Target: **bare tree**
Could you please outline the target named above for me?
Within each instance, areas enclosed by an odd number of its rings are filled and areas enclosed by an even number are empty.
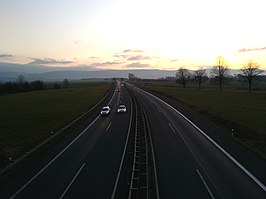
[[[133,73],[129,73],[128,76],[129,81],[131,81],[135,80],[135,75]]]
[[[249,88],[249,92],[253,91],[252,90],[252,83],[255,77],[262,73],[262,70],[259,69],[260,65],[256,63],[251,60],[241,69],[241,70],[245,79],[246,78],[247,82],[248,80]]]
[[[16,81],[19,85],[23,85],[22,84],[26,82],[24,81],[26,81],[24,76],[22,75],[18,75]]]
[[[64,88],[67,88],[70,84],[69,80],[68,79],[64,79],[63,82]]]
[[[194,75],[193,75],[195,80],[197,81],[199,85],[199,89],[201,90],[201,84],[204,78],[205,76],[206,78],[206,69],[205,69],[202,67],[201,66],[198,70],[194,71]]]
[[[223,81],[225,78],[227,74],[228,70],[228,66],[226,60],[221,56],[219,56],[216,61],[216,65],[214,66],[212,70],[212,74],[213,74],[218,78],[219,84],[219,90],[222,91],[222,87]]]
[[[137,82],[135,81],[140,80],[140,78],[136,76],[132,73],[129,73],[128,76],[129,81],[132,82]]]
[[[185,89],[187,83],[190,78],[190,76],[191,76],[189,71],[188,70],[188,69],[181,67],[180,67],[177,72],[176,75],[176,81],[181,83]]]
[[[25,84],[26,81],[24,76],[22,75],[18,75],[16,80],[17,84],[18,85],[20,89],[22,89],[24,84]]]

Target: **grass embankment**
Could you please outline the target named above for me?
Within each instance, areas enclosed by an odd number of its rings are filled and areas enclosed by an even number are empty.
[[[201,90],[189,88],[181,88],[177,86],[155,85],[144,85],[145,88],[170,97],[173,98],[206,116],[210,120],[222,128],[231,136],[232,130],[234,128],[234,137],[247,146],[250,147],[261,155],[266,159],[266,148],[265,144],[266,136],[266,93],[254,93],[226,91],[222,92],[214,90]]]
[[[85,83],[81,84],[77,84],[68,89],[47,90],[35,92],[22,93],[0,96],[0,163],[6,161],[9,156],[14,157],[32,148],[42,141],[50,136],[51,131],[55,132],[92,107],[103,98],[106,92],[107,92],[111,85],[110,83]]]

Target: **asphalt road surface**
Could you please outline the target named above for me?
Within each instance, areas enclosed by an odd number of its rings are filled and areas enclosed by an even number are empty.
[[[131,101],[125,88],[121,88],[121,93],[115,91],[113,96],[107,104],[112,108],[111,114],[107,116],[99,116],[100,110],[93,116],[96,118],[91,118],[90,123],[86,126],[74,137],[64,143],[58,143],[62,146],[57,146],[47,152],[52,154],[44,156],[45,161],[41,160],[35,160],[32,162],[28,162],[29,165],[24,166],[18,170],[16,175],[13,174],[12,178],[0,186],[0,198],[110,198],[113,192],[127,136],[131,117]],[[127,113],[121,114],[115,112],[120,103],[127,105]],[[120,88],[119,84],[117,88]]]
[[[138,99],[142,104],[146,111],[154,149],[159,191],[160,198],[266,198],[266,187],[252,174],[215,141],[202,131],[189,120],[185,118],[175,109],[158,98],[143,91],[135,87],[130,87],[134,92]]]
[[[204,132],[187,119],[174,108],[156,97],[130,85],[122,86],[119,81],[114,93],[106,102],[112,109],[111,114],[103,117],[99,115],[100,110],[91,115],[91,117],[61,141],[48,148],[45,153],[22,163],[20,167],[11,172],[10,177],[0,183],[0,198],[118,198],[115,193],[123,191],[117,188],[121,166],[123,162],[123,157],[129,134],[134,125],[133,103],[128,91],[134,94],[137,100],[144,109],[147,117],[148,127],[154,152],[156,175],[158,186],[158,198],[262,198],[266,198],[266,189],[261,179],[251,172],[216,141],[210,137],[208,132]],[[115,113],[119,104],[126,104],[127,112],[123,114]],[[260,166],[265,171],[265,164]]]

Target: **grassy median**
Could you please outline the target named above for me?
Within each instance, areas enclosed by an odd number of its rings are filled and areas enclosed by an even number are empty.
[[[172,84],[168,85],[166,84],[162,85],[152,83],[141,85],[146,89],[168,96],[201,113],[218,126],[222,128],[231,136],[232,130],[233,128],[234,138],[235,138],[261,155],[266,159],[266,148],[265,144],[266,138],[266,92],[253,93],[234,91],[228,91],[220,92],[216,90],[201,90],[194,88],[181,88]]]
[[[81,84],[75,84],[74,86],[64,89],[55,89],[33,92],[12,94],[8,95],[0,96],[0,163],[6,161],[9,156],[15,157],[22,153],[23,153],[50,136],[51,131],[55,132],[92,107],[103,98],[106,93],[111,87],[111,83],[83,83]]]

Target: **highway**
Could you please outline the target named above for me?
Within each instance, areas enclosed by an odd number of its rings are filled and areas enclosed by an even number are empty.
[[[59,143],[60,147],[56,146],[47,152],[52,154],[44,156],[45,161],[41,160],[36,160],[32,163],[30,163],[17,171],[17,173],[13,179],[9,179],[7,183],[1,184],[0,188],[1,198],[111,198],[116,180],[121,159],[130,125],[131,113],[131,101],[126,91],[120,92],[115,92],[111,100],[107,103],[112,109],[111,114],[105,117],[99,116],[100,108],[85,128],[69,141],[65,143]],[[121,102],[127,106],[127,113],[123,114],[117,114],[116,109]],[[36,172],[31,172],[32,169]]]
[[[30,161],[26,161],[8,178],[0,184],[0,198],[128,198],[132,184],[134,166],[132,164],[136,158],[134,147],[136,148],[136,137],[139,109],[143,111],[141,117],[144,121],[143,125],[145,130],[145,152],[147,172],[147,198],[253,198],[266,198],[266,188],[261,179],[252,173],[215,140],[211,137],[209,132],[204,132],[177,110],[162,100],[130,84],[122,85],[119,81],[113,94],[106,101],[104,105],[109,105],[112,109],[111,114],[107,116],[100,116],[98,110],[79,126],[75,128],[73,132]],[[128,112],[121,114],[115,113],[119,104],[125,104]],[[259,167],[265,170],[265,161]],[[139,196],[130,198],[144,198],[140,194]]]
[[[135,87],[131,87],[135,95],[145,109],[148,116],[148,121],[155,153],[155,160],[160,198],[266,198],[266,188],[259,180],[248,171],[235,159],[229,154],[219,145],[190,121],[182,116],[176,109],[156,97],[145,92]]]

